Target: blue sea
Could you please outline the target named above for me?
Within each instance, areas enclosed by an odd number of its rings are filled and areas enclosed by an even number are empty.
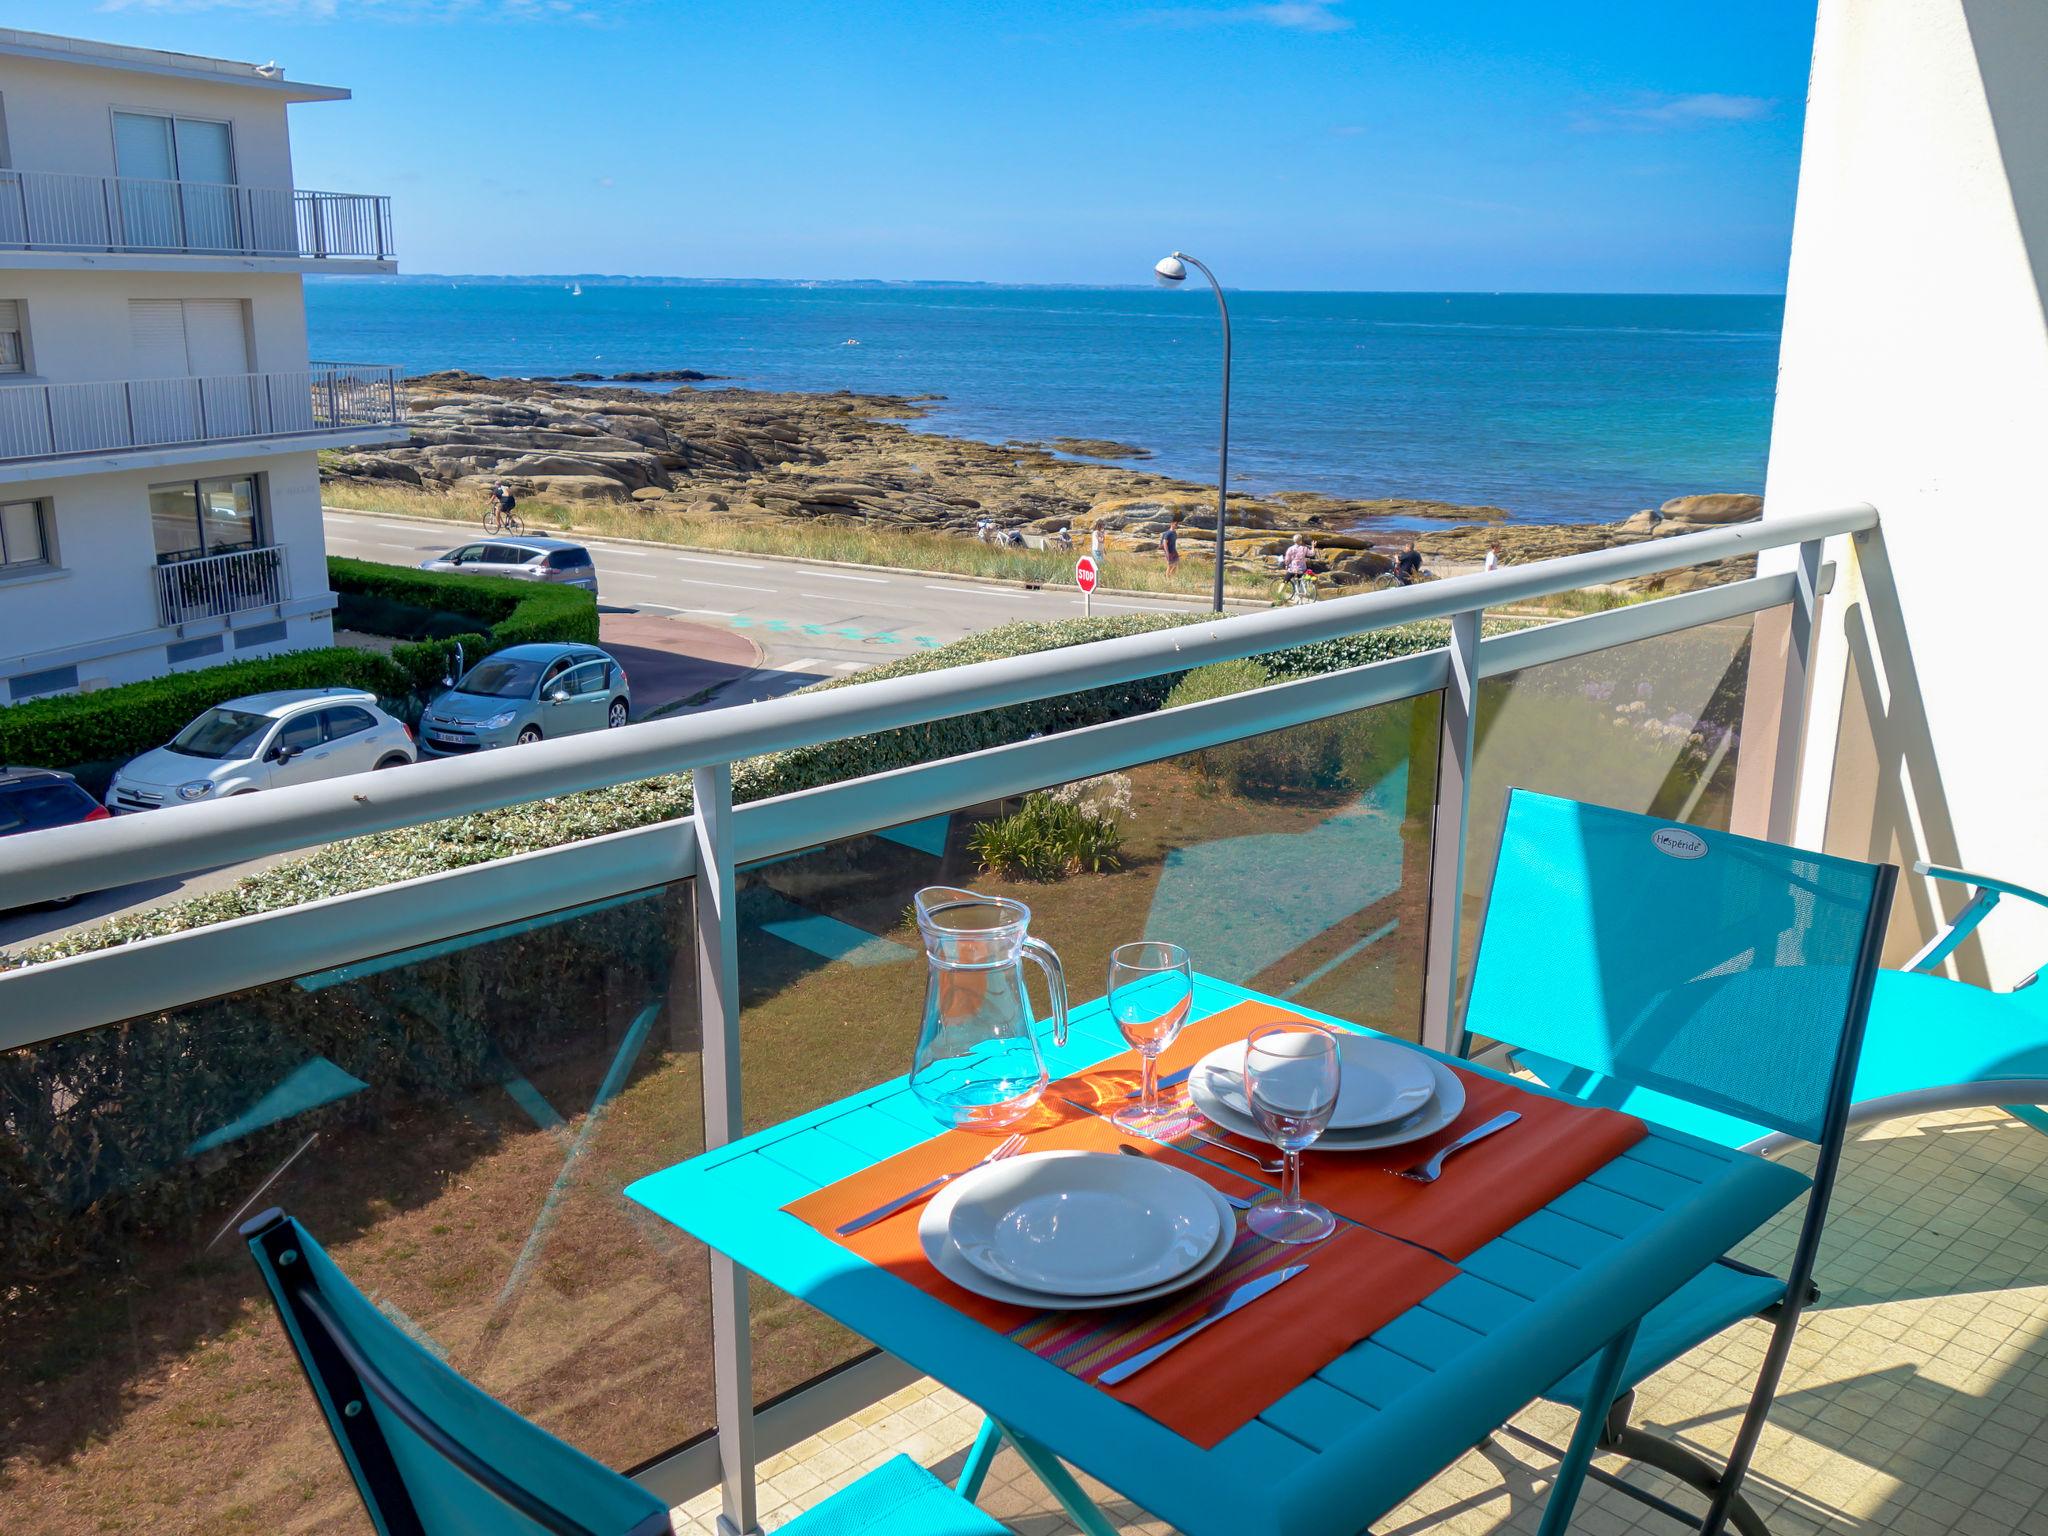
[[[1493,504],[1529,521],[1613,520],[1683,493],[1762,490],[1783,304],[1778,297],[1230,292],[1234,339],[1230,475],[1233,488]],[[926,427],[986,439],[1107,438],[1151,449],[1150,468],[1214,482],[1220,352],[1217,307],[1208,291],[947,286],[709,286],[611,280],[494,282],[336,277],[306,283],[312,356],[395,364],[410,374],[454,367],[497,376],[697,368],[748,388],[944,395]]]

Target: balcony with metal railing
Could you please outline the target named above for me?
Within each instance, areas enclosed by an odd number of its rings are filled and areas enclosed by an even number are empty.
[[[388,268],[395,259],[389,197],[272,187],[0,169],[0,262],[7,252],[93,253],[143,257],[229,257]]]
[[[22,480],[66,466],[74,472],[99,467],[107,458],[211,445],[313,439],[316,446],[340,446],[365,434],[387,434],[404,425],[405,405],[395,368],[317,362],[302,370],[227,375],[49,384],[0,384],[0,477]]]
[[[160,562],[152,569],[159,624],[166,627],[278,607],[291,597],[288,566],[281,546],[271,545]]]
[[[1746,812],[1782,827],[1801,745],[1807,639],[1849,540],[1877,549],[1877,514],[1862,507],[1794,516],[1466,577],[815,692],[510,750],[16,838],[0,868],[0,908],[299,851],[225,902],[210,898],[57,951],[0,960],[0,1259],[13,1289],[0,1302],[0,1397],[18,1403],[1,1503],[17,1528],[68,1531],[145,1517],[166,1531],[351,1522],[353,1495],[233,1239],[234,1222],[267,1203],[302,1212],[380,1307],[517,1409],[711,1524],[777,1523],[894,1449],[952,1471],[975,1417],[903,1366],[623,1201],[627,1181],[899,1075],[908,1065],[926,973],[903,911],[918,885],[1009,881],[1078,977],[1140,933],[1196,945],[1207,973],[1404,1037],[1447,1048],[1507,784],[1531,786],[1711,827],[1736,815],[1738,773],[1767,794]],[[1923,1533],[2018,1528],[2048,1487],[2048,1468],[2021,1455],[2048,1410],[2037,1337],[2045,1220],[2025,1186],[2040,1160],[1995,1112],[1962,1112],[1859,1142],[1780,1422],[1756,1463],[1779,1536],[1885,1525]],[[1029,795],[1076,785],[1119,821],[1115,860],[1026,878],[986,873],[991,836]],[[1490,1442],[1378,1529],[1531,1530],[1545,1465]],[[1643,1389],[1654,1420],[1711,1451],[1726,1446],[1760,1341],[1736,1330]],[[1588,586],[1793,546],[1795,567],[1577,618],[1481,623],[1486,613]],[[1294,680],[1161,708],[1191,667],[1265,656]],[[1039,1490],[1001,1463],[985,1501],[1022,1531],[1064,1530]],[[1109,1501],[1116,1529],[1159,1531],[1140,1509]],[[1633,1529],[1635,1510],[1603,1492],[1604,1529]],[[1754,1239],[1760,1264],[1791,1242],[1782,1224]],[[1685,913],[1643,913],[1645,943]],[[1752,681],[1775,707],[1749,716]]]

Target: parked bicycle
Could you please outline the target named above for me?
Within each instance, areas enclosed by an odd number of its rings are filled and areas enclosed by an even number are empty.
[[[486,493],[486,506],[483,516],[483,528],[488,533],[515,533],[523,530],[523,524],[516,514],[516,498],[507,484],[497,483]]]

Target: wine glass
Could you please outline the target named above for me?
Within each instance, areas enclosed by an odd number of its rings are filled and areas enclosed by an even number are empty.
[[[1187,950],[1170,943],[1147,941],[1121,945],[1112,951],[1108,969],[1108,1000],[1110,1011],[1125,1041],[1139,1052],[1142,1064],[1142,1096],[1138,1102],[1115,1111],[1111,1120],[1125,1131],[1145,1136],[1162,1114],[1157,1085],[1157,1058],[1177,1037],[1188,1019],[1192,1002],[1192,967]]]
[[[1285,1244],[1317,1241],[1333,1232],[1336,1221],[1326,1209],[1301,1197],[1301,1153],[1326,1129],[1339,1098],[1341,1063],[1336,1037],[1327,1028],[1304,1022],[1269,1025],[1254,1031],[1246,1041],[1243,1076],[1245,1092],[1252,1113],[1270,1140],[1283,1150],[1285,1162],[1280,1199],[1255,1205],[1247,1214],[1247,1225],[1260,1236]]]

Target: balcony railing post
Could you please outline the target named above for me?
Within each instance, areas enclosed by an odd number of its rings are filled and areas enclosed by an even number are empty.
[[[1818,587],[1824,545],[1822,540],[1807,540],[1798,546],[1793,570],[1796,586],[1790,610],[1770,788],[1766,837],[1774,841],[1789,842],[1794,838],[1798,807],[1802,756],[1810,701],[1813,647],[1820,606]]]
[[[697,852],[694,901],[705,1147],[708,1152],[743,1134],[735,876],[730,766],[720,762],[693,771],[694,823]],[[714,1251],[710,1263],[716,1427],[723,1494],[721,1536],[754,1536],[757,1531],[755,1474],[756,1453],[746,1272]]]
[[[1482,609],[1452,615],[1449,650],[1450,676],[1443,694],[1438,760],[1437,790],[1433,822],[1422,1027],[1423,1044],[1441,1051],[1462,1051],[1455,1024],[1471,772],[1473,767]]]

